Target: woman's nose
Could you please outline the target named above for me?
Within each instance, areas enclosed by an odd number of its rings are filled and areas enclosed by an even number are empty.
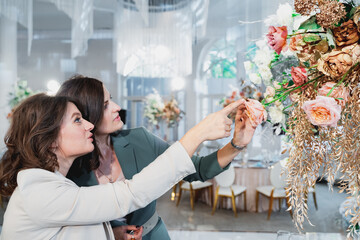
[[[113,109],[112,107],[113,111],[113,112],[117,112],[121,110],[121,107],[114,102],[112,100]]]
[[[91,131],[94,127],[94,125],[90,122],[84,119],[85,130],[87,131]]]

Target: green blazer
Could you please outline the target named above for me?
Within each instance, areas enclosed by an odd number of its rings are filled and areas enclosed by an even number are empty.
[[[126,179],[130,179],[153,161],[169,147],[169,144],[146,130],[144,127],[132,129],[119,131],[120,132],[111,137],[115,153],[118,159],[123,172]],[[212,178],[228,168],[221,168],[218,163],[217,158],[217,151],[205,157],[200,157],[196,156],[192,157],[193,162],[197,172],[183,179],[189,181],[194,181],[196,180],[205,181]],[[156,210],[156,201],[152,201],[149,205],[126,216],[128,226],[129,225],[142,225],[153,215]],[[86,186],[99,185],[93,171],[88,172],[84,169],[73,169],[69,173],[67,177],[71,179],[80,186]],[[152,239],[157,240],[170,239],[165,226],[160,217],[159,221],[152,231],[142,238],[146,240]],[[122,225],[126,223],[112,222],[112,226]],[[71,174],[76,172],[76,174]]]

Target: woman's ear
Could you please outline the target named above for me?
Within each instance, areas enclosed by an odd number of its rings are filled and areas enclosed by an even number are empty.
[[[52,151],[56,151],[58,147],[58,145],[57,141],[56,141],[52,143],[50,147]]]

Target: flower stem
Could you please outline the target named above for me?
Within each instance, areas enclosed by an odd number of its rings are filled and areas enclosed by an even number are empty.
[[[338,83],[333,86],[326,96],[330,96],[330,95],[335,88],[339,86],[339,85],[343,83],[344,80],[350,72],[352,70],[358,65],[359,65],[359,62],[358,62],[353,66],[346,72]]]
[[[310,83],[315,81],[321,77],[325,75],[321,75],[317,77],[299,86],[292,89],[290,89],[279,95],[279,96],[268,103],[265,103],[265,106],[267,106],[276,101],[282,98],[287,96],[288,95],[292,92]]]

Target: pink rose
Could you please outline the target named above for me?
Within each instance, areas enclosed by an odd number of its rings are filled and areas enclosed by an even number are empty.
[[[349,94],[349,90],[342,84],[333,89],[329,96],[329,97],[338,98],[342,98],[342,100],[340,99],[335,99],[341,106],[345,106],[346,101],[348,100]],[[319,95],[323,96],[327,96],[327,95],[329,92],[336,84],[335,82],[326,82],[318,91]]]
[[[259,101],[252,99],[247,99],[249,100],[245,101],[246,111],[245,111],[250,120],[251,124],[255,127],[267,119],[267,112],[266,112],[264,107]]]
[[[331,97],[317,96],[315,100],[312,100],[304,102],[303,107],[302,107],[305,112],[306,113],[309,120],[313,125],[324,127],[328,126],[332,127],[336,127],[337,123],[340,118],[341,110],[341,106],[337,104],[337,103],[334,98]]]
[[[300,86],[307,82],[308,78],[307,77],[307,73],[305,69],[306,68],[296,67],[292,67],[291,69],[291,73],[292,79],[293,81],[296,86]]]
[[[269,46],[274,50],[275,50],[277,54],[280,54],[281,51],[287,49],[286,41],[287,39],[287,28],[286,26],[278,27],[270,26],[269,29],[269,33],[265,36],[267,36]]]

